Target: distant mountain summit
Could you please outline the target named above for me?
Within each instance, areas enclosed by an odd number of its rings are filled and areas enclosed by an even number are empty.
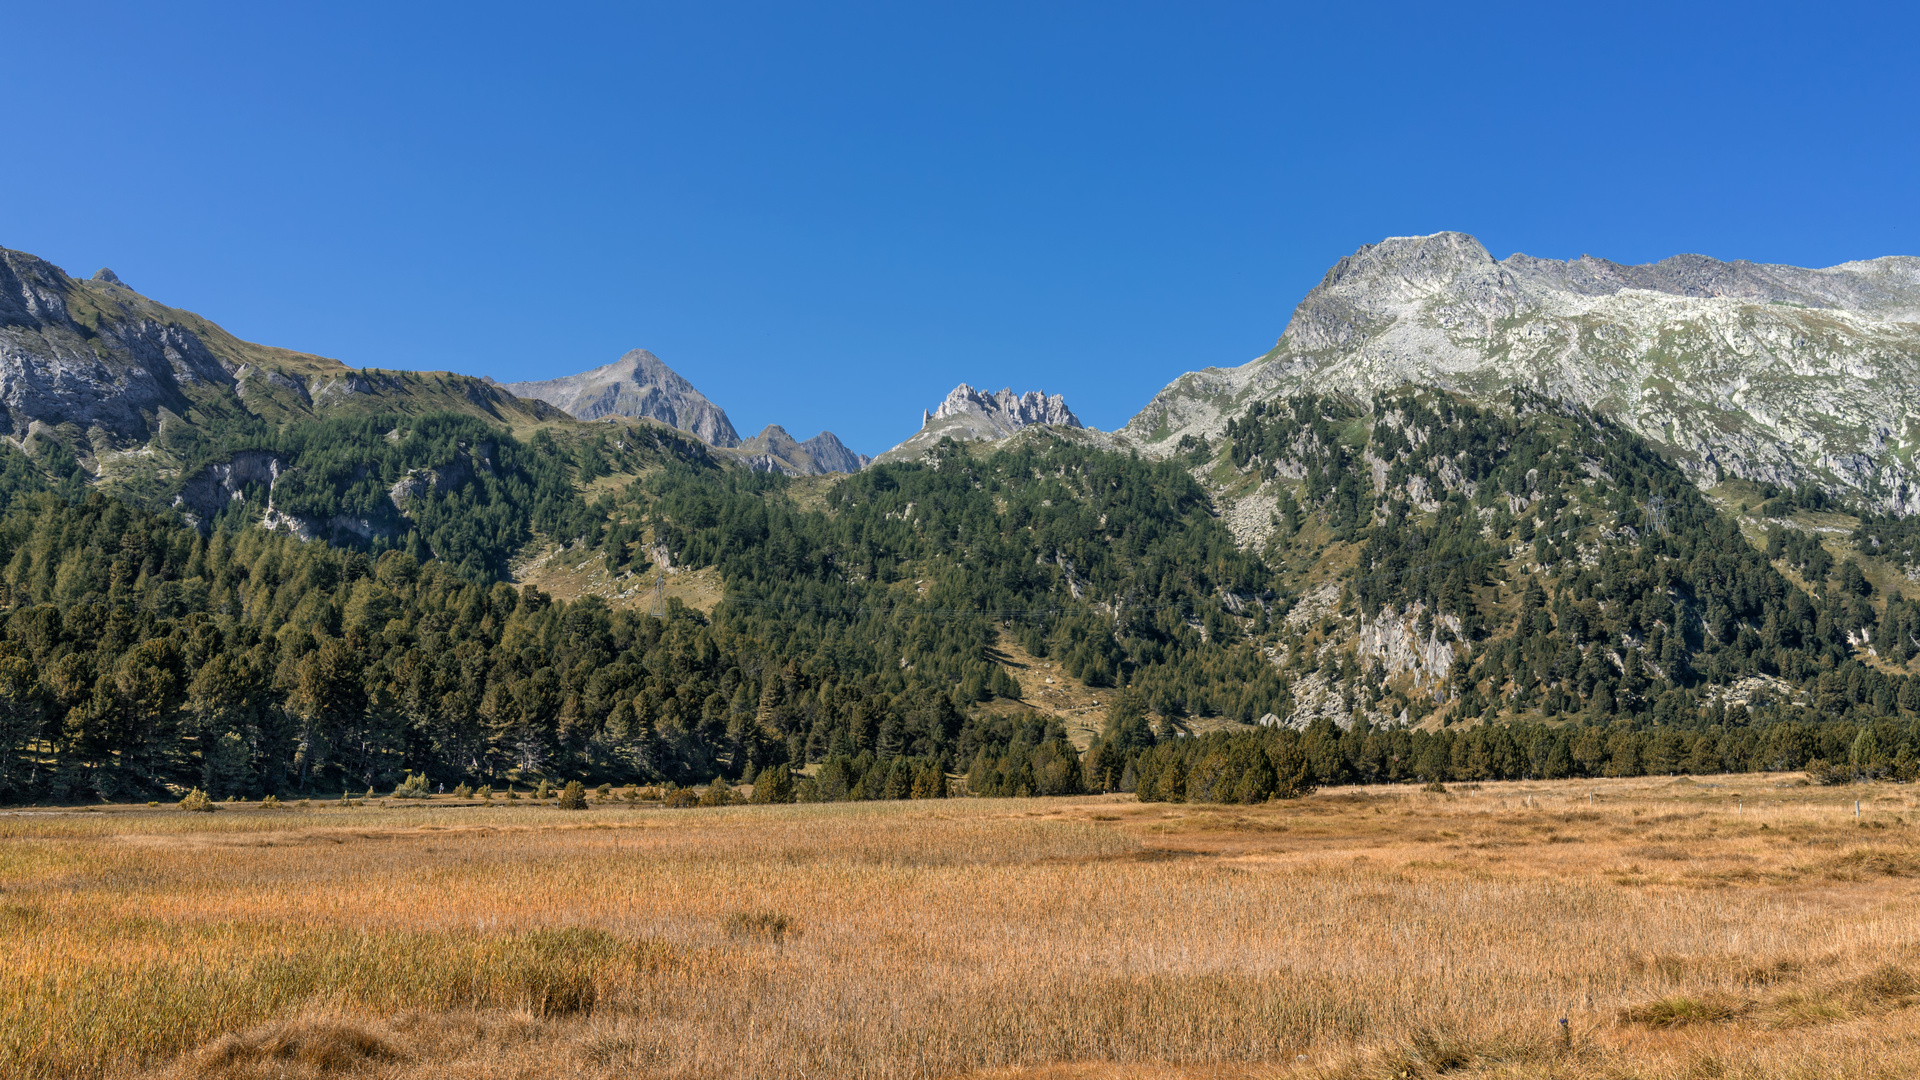
[[[1564,262],[1518,254],[1496,261],[1474,237],[1445,231],[1430,236],[1391,238],[1342,258],[1299,304],[1273,350],[1243,366],[1190,372],[1163,389],[1121,433],[1150,451],[1170,452],[1184,435],[1216,436],[1252,403],[1306,391],[1342,391],[1362,396],[1408,383],[1437,386],[1494,401],[1518,385],[1587,405],[1668,449],[1695,480],[1709,484],[1730,476],[1858,494],[1887,512],[1920,513],[1920,478],[1911,463],[1920,442],[1920,258],[1889,257],[1813,269],[1684,255],[1632,267],[1587,256]]]
[[[921,429],[907,440],[881,455],[875,460],[897,460],[915,455],[934,445],[943,438],[971,441],[1004,439],[1026,428],[1047,425],[1079,430],[1084,427],[1067,405],[1062,395],[1033,391],[1017,395],[1009,388],[991,394],[962,383],[949,393],[936,409],[923,410]]]
[[[757,471],[777,471],[796,476],[857,472],[871,462],[871,458],[850,450],[832,433],[824,431],[808,440],[798,442],[780,425],[769,425],[757,435],[732,448],[731,455]]]
[[[923,429],[940,420],[953,420],[959,423],[947,425],[949,435],[958,427],[965,427],[979,438],[1001,438],[1034,424],[1049,424],[1078,428],[1083,426],[1067,406],[1062,395],[1047,396],[1037,390],[1016,396],[1009,387],[993,395],[963,384],[956,387],[936,409],[923,414]]]
[[[552,379],[504,384],[506,389],[517,396],[546,402],[584,421],[611,416],[647,417],[696,435],[714,447],[737,447],[741,441],[725,412],[645,348],[632,350],[611,364],[573,375]]]

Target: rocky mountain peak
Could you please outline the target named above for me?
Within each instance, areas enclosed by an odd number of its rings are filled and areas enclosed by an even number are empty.
[[[921,429],[912,436],[875,460],[895,460],[910,458],[946,438],[965,440],[1000,440],[1027,428],[1045,425],[1083,430],[1083,425],[1067,405],[1063,395],[1032,391],[1017,395],[1008,387],[994,394],[961,383],[934,410],[923,410]]]
[[[101,267],[93,276],[92,280],[108,284],[131,288],[110,268]]]
[[[1170,450],[1185,435],[1217,436],[1249,404],[1305,391],[1341,391],[1363,399],[1402,384],[1429,385],[1498,402],[1516,385],[1576,402],[1614,418],[1669,451],[1702,484],[1734,476],[1789,486],[1811,483],[1891,512],[1920,513],[1920,477],[1909,463],[1920,444],[1920,416],[1909,404],[1920,399],[1920,258],[1884,257],[1817,269],[1680,255],[1636,267],[1589,256],[1563,261],[1518,254],[1496,261],[1477,240],[1460,232],[1386,239],[1341,259],[1301,301],[1273,350],[1245,365],[1189,373],[1167,387],[1125,428],[1124,435],[1151,450]]]
[[[816,475],[837,472],[857,472],[871,462],[871,458],[850,450],[831,433],[825,431],[805,441],[798,441],[779,424],[770,424],[757,435],[732,449],[731,454],[750,468],[760,471],[777,471],[793,476]]]
[[[1023,428],[1037,424],[1051,424],[1079,428],[1083,426],[1067,406],[1062,395],[1046,395],[1041,391],[1030,391],[1017,396],[1009,387],[991,394],[962,383],[954,389],[930,415],[925,415],[924,425],[940,419],[952,417],[978,417],[1002,436]]]
[[[1429,236],[1393,237],[1361,247],[1353,254],[1340,259],[1323,278],[1320,289],[1361,282],[1373,283],[1385,279],[1430,285],[1452,280],[1464,272],[1490,268],[1497,264],[1490,253],[1475,237],[1460,232],[1440,232]]]
[[[614,362],[592,370],[558,378],[505,384],[505,389],[519,397],[540,400],[557,407],[584,421],[617,415],[650,418],[691,433],[716,447],[737,447],[742,442],[726,414],[650,351],[635,348]]]

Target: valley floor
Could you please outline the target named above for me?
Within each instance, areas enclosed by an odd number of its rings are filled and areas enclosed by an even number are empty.
[[[1773,776],[1469,785],[1448,792],[1352,787],[1258,808],[1136,803],[1128,796],[669,810],[611,802],[573,813],[545,806],[384,801],[186,813],[170,807],[0,813],[0,1073],[8,1076],[333,1077],[1314,1077],[1896,1077],[1920,1071],[1920,799],[1912,786],[1811,787]]]

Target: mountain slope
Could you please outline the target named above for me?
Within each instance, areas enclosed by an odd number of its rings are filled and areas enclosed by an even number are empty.
[[[654,419],[694,434],[716,447],[735,447],[742,441],[724,412],[648,350],[634,349],[609,365],[556,379],[510,383],[505,388],[518,396],[546,402],[581,420],[594,420],[616,415]]]
[[[1298,392],[1337,390],[1366,395],[1406,383],[1443,387],[1489,400],[1515,385],[1596,408],[1669,451],[1698,483],[1733,477],[1860,495],[1869,506],[1898,514],[1920,512],[1920,483],[1912,455],[1920,437],[1920,258],[1888,257],[1817,270],[1680,256],[1646,266],[1623,266],[1591,257],[1565,262],[1516,255],[1497,261],[1470,235],[1441,233],[1425,237],[1391,238],[1340,260],[1298,306],[1274,349],[1246,365],[1188,373],[1161,391],[1122,432],[1151,451],[1170,452],[1183,436],[1218,436],[1229,418],[1252,403]]]
[[[0,248],[0,432],[33,453],[57,443],[97,474],[109,473],[114,451],[157,450],[159,459],[193,457],[211,432],[332,416],[450,412],[514,425],[564,419],[563,414],[541,403],[524,402],[482,379],[446,373],[361,371],[323,357],[243,341],[198,314],[162,305],[134,291],[109,270],[83,281],[30,254]]]

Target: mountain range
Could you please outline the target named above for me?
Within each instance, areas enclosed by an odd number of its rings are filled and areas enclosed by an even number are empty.
[[[1254,403],[1306,390],[1338,390],[1363,398],[1405,384],[1435,386],[1491,401],[1516,385],[1533,389],[1611,416],[1667,451],[1700,484],[1736,477],[1790,487],[1809,485],[1899,515],[1920,511],[1913,452],[1920,437],[1920,257],[1886,257],[1815,270],[1684,255],[1648,265],[1626,266],[1590,257],[1561,262],[1516,254],[1498,261],[1472,236],[1444,231],[1430,236],[1391,238],[1342,258],[1302,300],[1273,349],[1243,366],[1192,371],[1169,384],[1120,433],[1147,452],[1171,452],[1184,437],[1219,437],[1229,420]]]
[[[910,460],[945,439],[999,441],[1031,427],[1082,434],[1096,445],[1160,455],[1220,434],[1251,405],[1308,390],[1347,393],[1359,401],[1402,385],[1431,386],[1491,403],[1516,385],[1592,409],[1647,437],[1702,486],[1736,478],[1856,499],[1863,508],[1895,514],[1920,513],[1920,482],[1913,459],[1920,422],[1920,258],[1886,256],[1817,270],[1686,255],[1632,267],[1587,256],[1565,262],[1517,254],[1498,260],[1466,233],[1381,240],[1340,260],[1300,302],[1272,350],[1246,364],[1193,371],[1174,380],[1116,433],[1087,430],[1060,395],[981,391],[963,383],[921,418],[920,428],[876,460]],[[0,249],[0,430],[25,449],[58,444],[92,475],[109,480],[148,462],[135,451],[187,452],[198,430],[237,423],[283,424],[306,416],[454,411],[516,425],[615,418],[646,418],[695,435],[729,461],[797,475],[858,470],[871,461],[826,432],[802,441],[777,424],[743,441],[724,410],[646,349],[576,375],[502,385],[453,373],[377,372],[301,352],[241,341],[201,316],[152,301],[107,270],[83,281],[29,254]]]
[[[1860,753],[1861,732],[1913,732],[1920,701],[1920,522],[1911,493],[1917,260],[1887,258],[1816,271],[1684,257],[1646,266],[1491,257],[1472,237],[1446,233],[1372,244],[1337,264],[1298,306],[1274,349],[1249,364],[1182,375],[1118,433],[1086,429],[1061,396],[957,386],[904,441],[871,463],[826,432],[802,442],[776,424],[743,441],[721,408],[645,350],[581,375],[510,387],[451,373],[383,372],[241,341],[199,316],[150,301],[109,270],[83,281],[20,252],[0,252],[0,649],[16,680],[0,732],[0,799],[147,797],[230,765],[237,783],[290,792],[386,783],[416,770],[486,782],[536,769],[589,782],[704,782],[786,763],[913,762],[929,777],[966,770],[976,793],[1157,789],[1145,754],[1297,728],[1318,779],[1643,774],[1844,762],[1920,775],[1919,759]],[[1424,729],[1434,761],[1414,762],[1405,729]]]

